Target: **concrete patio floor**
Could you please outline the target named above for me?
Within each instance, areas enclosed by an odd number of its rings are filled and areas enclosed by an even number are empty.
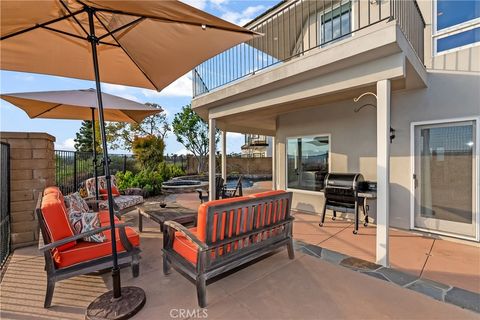
[[[285,250],[281,250],[259,261],[211,283],[207,287],[208,306],[205,314],[197,305],[195,286],[176,271],[167,276],[162,274],[162,236],[158,230],[158,225],[144,218],[144,231],[141,235],[142,255],[140,277],[132,278],[130,268],[122,268],[122,284],[139,286],[145,290],[147,297],[147,304],[134,319],[183,319],[181,312],[190,312],[190,318],[229,319],[480,319],[480,314],[469,311],[456,306],[435,300],[421,293],[312,257],[303,250],[297,251],[295,260],[289,260]],[[109,272],[77,277],[57,283],[51,309],[43,308],[46,281],[43,258],[36,246],[16,250],[12,255],[0,286],[0,319],[83,319],[86,306],[96,297],[111,288],[111,278]],[[411,274],[450,284],[476,292],[480,292],[480,251],[476,246],[435,239],[403,231],[391,230],[391,257],[392,267]],[[295,212],[294,236],[297,241],[315,245],[365,260],[374,261],[375,226],[360,229],[359,236],[352,235],[352,223],[347,221],[328,221],[322,229],[318,225],[318,216]],[[169,198],[187,207],[198,208],[199,202],[197,194],[181,194]],[[138,226],[138,215],[131,211],[124,219]],[[257,189],[245,191],[249,193],[261,191]]]
[[[132,278],[129,267],[122,269],[122,285],[135,285],[143,288],[147,296],[146,305],[134,319],[181,319],[178,313],[185,309],[198,314],[196,318],[221,319],[430,319],[480,319],[479,315],[452,305],[437,301],[424,295],[315,258],[298,251],[294,260],[289,260],[285,250],[281,250],[224,278],[216,280],[207,286],[208,307],[204,313],[198,309],[194,285],[174,270],[169,276],[163,276],[161,252],[162,243],[158,225],[145,221],[145,231],[141,234],[142,248],[141,273],[139,278]],[[55,290],[52,307],[48,309],[43,308],[45,285],[44,261],[35,246],[16,250],[12,256],[0,287],[1,307],[0,318],[5,319],[83,319],[86,306],[97,296],[111,287],[110,273],[82,276],[59,282]],[[137,218],[135,214],[128,214],[126,219],[135,223]]]

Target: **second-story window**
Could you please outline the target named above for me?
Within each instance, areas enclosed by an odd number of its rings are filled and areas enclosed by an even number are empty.
[[[320,22],[319,39],[320,44],[322,44],[335,40],[339,39],[346,35],[350,34],[351,30],[351,1],[342,1],[341,3],[333,6],[332,8],[328,8],[323,12],[319,14]]]
[[[480,2],[477,0],[436,0],[434,3],[434,24],[433,28],[434,54],[440,54],[480,44]]]

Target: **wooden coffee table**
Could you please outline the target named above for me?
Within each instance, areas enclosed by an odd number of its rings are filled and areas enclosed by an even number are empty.
[[[177,222],[183,225],[191,225],[195,226],[197,221],[197,212],[193,210],[183,207],[173,203],[167,204],[166,208],[161,208],[158,203],[148,203],[142,205],[138,207],[139,215],[139,231],[142,232],[143,228],[143,217],[146,217],[160,225],[160,231],[163,232],[163,224],[167,221],[172,220]]]

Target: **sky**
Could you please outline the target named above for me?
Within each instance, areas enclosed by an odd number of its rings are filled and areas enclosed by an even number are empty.
[[[30,119],[25,112],[5,101],[0,100],[0,131],[39,132],[46,132],[56,137],[55,149],[73,150],[75,134],[80,127],[81,121],[67,120]],[[160,104],[166,112],[168,121],[171,122],[175,114],[180,111],[182,107],[190,103],[192,98],[192,82],[190,72],[174,82],[160,93],[150,90],[102,83],[102,91],[144,103],[148,102]],[[0,71],[0,93],[7,93],[41,91],[84,89],[94,87],[94,82],[75,79],[6,71]],[[278,0],[183,0],[183,2],[239,25],[243,25],[279,2]],[[227,137],[227,153],[240,152],[240,147],[244,141],[243,135],[236,133],[229,133]],[[166,154],[184,154],[186,151],[171,132],[166,139]],[[112,150],[113,153],[124,153],[126,150]]]

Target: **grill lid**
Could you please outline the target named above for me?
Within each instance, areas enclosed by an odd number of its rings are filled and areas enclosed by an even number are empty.
[[[343,188],[357,190],[359,182],[363,182],[364,180],[363,175],[359,173],[328,173],[325,179],[325,188]]]

